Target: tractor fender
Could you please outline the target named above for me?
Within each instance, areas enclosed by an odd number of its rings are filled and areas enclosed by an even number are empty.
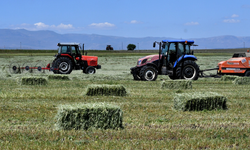
[[[154,63],[148,63],[142,66],[137,67],[139,66],[137,66],[130,68],[131,72],[131,74],[138,72],[140,72],[141,68],[145,66],[154,66],[152,67],[156,68],[157,72],[158,70],[158,66]]]
[[[154,66],[152,67],[156,68],[157,72],[158,70],[158,66],[154,63],[148,63],[144,66]],[[143,66],[142,65],[142,67],[143,67]]]
[[[178,66],[179,63],[184,61],[187,60],[191,60],[195,61],[198,59],[193,55],[183,55],[179,57],[175,62],[173,67],[176,68],[174,67]]]
[[[72,56],[68,54],[61,54],[57,56],[60,57],[68,57],[72,60],[74,60]]]
[[[59,58],[62,57],[66,57],[70,58],[70,59],[74,66],[75,64],[74,58],[70,55],[68,54],[59,54],[61,55],[57,55],[56,59],[54,61]]]

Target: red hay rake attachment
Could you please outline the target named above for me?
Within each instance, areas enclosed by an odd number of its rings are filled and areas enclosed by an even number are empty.
[[[32,64],[28,62],[29,63],[25,63],[21,65],[19,64],[21,63],[14,62],[9,65],[9,72],[12,74],[29,73],[46,73],[46,71],[50,71],[59,70],[59,68],[56,68],[50,67],[50,63],[49,65],[48,63],[46,67],[44,64],[45,63],[39,62],[35,65],[32,65]]]

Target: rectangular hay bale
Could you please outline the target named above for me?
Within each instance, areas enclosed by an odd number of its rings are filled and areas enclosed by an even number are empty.
[[[190,80],[171,80],[167,81],[163,81],[161,84],[161,88],[164,89],[192,89],[192,81]]]
[[[46,78],[42,77],[21,77],[21,79],[17,82],[20,82],[21,85],[47,85],[47,83],[48,83]]]
[[[91,84],[93,85],[88,85],[85,95],[92,96],[99,96],[97,95],[106,96],[125,96],[127,95],[127,91],[125,87],[122,85],[112,85],[104,84],[100,85],[96,84]]]
[[[224,75],[220,78],[222,82],[223,81],[231,81],[235,80],[238,76],[232,75]]]
[[[105,103],[90,103],[86,104],[82,104],[66,105],[61,105],[58,110],[58,112],[55,118],[56,118],[56,129],[59,130],[69,130],[73,129],[78,130],[86,130],[90,128],[103,129],[114,129],[123,128],[122,123],[123,112],[122,111],[119,106],[114,105]]]
[[[248,85],[246,84],[250,85],[250,77],[239,77],[235,78],[235,80],[231,83],[238,85]]]
[[[49,75],[48,78],[50,80],[70,80],[70,78],[66,75]]]
[[[222,109],[227,109],[227,104],[226,106],[227,98],[217,93],[211,92],[206,92],[204,93],[198,92],[196,93],[188,93],[176,94],[176,96],[174,98],[174,107],[176,110],[189,111],[200,111],[205,110]]]

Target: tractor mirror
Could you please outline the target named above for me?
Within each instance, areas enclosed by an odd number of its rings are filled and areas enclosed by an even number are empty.
[[[193,56],[194,52],[193,50],[191,54],[192,54]]]
[[[85,55],[87,55],[87,52],[85,52]]]
[[[154,41],[153,46],[154,48],[156,45]]]

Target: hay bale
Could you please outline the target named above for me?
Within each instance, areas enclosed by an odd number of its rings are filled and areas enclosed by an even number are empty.
[[[238,85],[249,85],[250,83],[250,77],[239,77],[235,78],[235,80],[231,83]]]
[[[175,98],[174,99],[174,107],[176,110],[189,111],[200,111],[205,110],[222,109],[227,109],[226,101],[227,101],[226,97],[223,96],[217,93],[211,92],[206,92],[204,93],[199,92],[195,93],[190,93],[176,94]]]
[[[164,89],[192,89],[192,81],[190,80],[171,80],[167,81],[163,81],[161,84],[161,88]]]
[[[58,112],[55,118],[56,118],[56,129],[69,130],[73,129],[78,130],[86,130],[90,128],[103,129],[114,129],[123,128],[122,123],[122,118],[123,113],[119,106],[114,105],[105,103],[89,103],[87,104],[63,105],[59,106]]]
[[[222,81],[233,81],[239,76],[231,75],[224,75],[219,79]]]
[[[20,82],[21,85],[46,85],[48,83],[46,78],[40,77],[23,77],[17,81]]]
[[[70,80],[70,78],[66,75],[49,75],[48,78],[50,80]]]
[[[92,96],[99,96],[97,95],[106,96],[125,96],[127,95],[127,91],[125,87],[122,85],[109,85],[105,84],[101,85],[94,84],[92,85],[88,85],[85,95]]]

